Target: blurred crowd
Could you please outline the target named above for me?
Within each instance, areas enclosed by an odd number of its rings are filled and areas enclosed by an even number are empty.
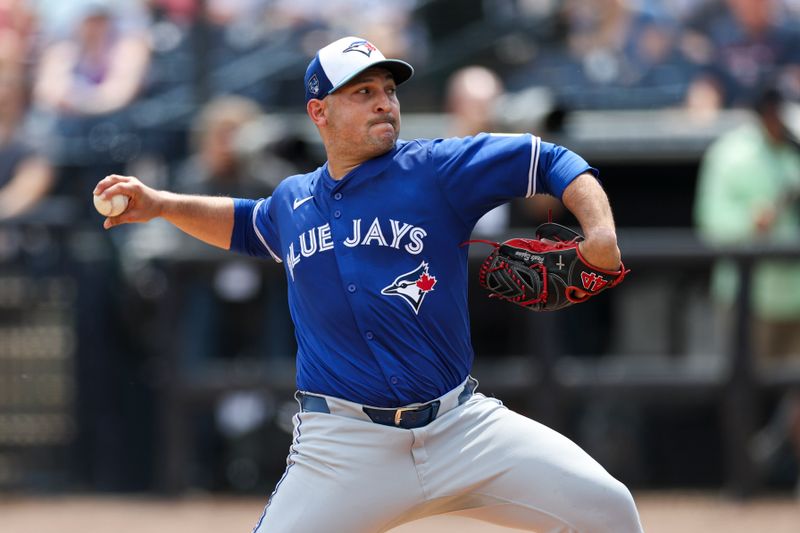
[[[798,4],[795,0],[574,0],[550,3],[531,0],[519,4],[536,10],[544,4],[558,4],[553,25],[541,42],[528,43],[530,56],[513,76],[512,89],[534,84],[550,87],[566,108],[641,108],[685,106],[702,113],[728,107],[749,105],[762,84],[769,80],[777,80],[796,95],[800,94],[797,66],[799,29]]]
[[[686,107],[701,114],[750,104],[764,83],[778,83],[785,92],[800,97],[800,1],[784,0],[509,0],[493,2],[331,0],[323,3],[295,0],[4,0],[0,2],[0,88],[4,92],[0,112],[0,217],[13,216],[55,186],[63,193],[84,195],[87,182],[106,171],[152,172],[152,179],[180,187],[186,180],[178,177],[195,151],[228,145],[237,155],[254,147],[233,134],[243,109],[214,101],[232,95],[251,101],[250,117],[270,124],[264,113],[289,111],[302,113],[302,92],[297,89],[305,65],[318,46],[344,34],[361,35],[378,42],[387,55],[404,58],[419,67],[416,85],[404,99],[405,111],[443,111],[448,77],[458,69],[475,63],[488,68],[510,94],[536,86],[548,90],[554,106],[567,109]],[[309,155],[293,136],[292,125],[284,125],[283,135],[259,146],[302,168],[319,163],[319,154]],[[215,131],[202,146],[197,143],[197,126]],[[272,185],[282,177],[287,165],[279,165],[272,176],[259,177]],[[214,179],[214,173],[201,172],[190,180]]]
[[[333,35],[354,32],[386,43],[387,52],[405,56],[413,30],[408,16],[414,1],[378,3],[349,0],[328,1],[322,8],[315,2],[271,0],[96,0],[3,0],[0,4],[0,85],[3,92],[0,126],[0,219],[13,216],[50,190],[83,198],[92,180],[107,173],[146,170],[165,185],[197,189],[200,181],[224,180],[208,188],[223,192],[240,179],[226,173],[244,151],[265,148],[289,161],[272,169],[273,177],[259,176],[274,186],[296,162],[308,166],[301,148],[286,129],[282,138],[264,138],[265,128],[258,129],[262,144],[245,146],[235,134],[246,121],[260,121],[266,109],[302,108],[302,91],[293,90],[310,55]],[[200,172],[187,181],[180,177],[192,166]],[[29,163],[35,155],[55,169]],[[8,202],[6,188],[22,201]],[[226,99],[236,95],[238,104]],[[197,169],[201,162],[210,168]]]

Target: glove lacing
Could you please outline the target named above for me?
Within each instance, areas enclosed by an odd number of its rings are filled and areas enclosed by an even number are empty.
[[[479,281],[482,286],[486,287],[486,278],[489,273],[501,270],[505,270],[511,279],[518,287],[520,294],[514,297],[510,297],[494,293],[489,294],[488,297],[504,300],[527,306],[542,303],[547,301],[548,294],[547,285],[547,268],[542,264],[534,263],[527,266],[531,269],[536,269],[540,271],[542,282],[542,288],[538,297],[523,300],[528,291],[527,286],[516,274],[507,261],[500,259],[498,264],[495,268],[490,268],[490,264],[497,255],[497,251],[502,244],[496,242],[480,239],[465,241],[460,246],[467,245],[473,243],[481,243],[490,245],[494,247],[495,251],[483,262],[479,271]]]

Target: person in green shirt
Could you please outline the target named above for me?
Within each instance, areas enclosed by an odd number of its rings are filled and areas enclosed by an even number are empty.
[[[769,88],[760,95],[754,106],[757,119],[723,135],[710,146],[701,161],[694,212],[695,220],[701,236],[710,243],[729,244],[752,242],[800,242],[800,148],[785,125],[782,112],[786,103],[778,89]],[[755,264],[752,281],[753,325],[757,363],[762,366],[790,358],[800,362],[800,261],[764,261]],[[785,396],[771,423],[755,437],[753,449],[756,461],[764,465],[779,440],[789,438],[796,458],[800,459],[800,393],[793,391]],[[720,261],[714,267],[711,283],[711,294],[717,309],[729,324],[739,282],[736,266],[732,262]]]

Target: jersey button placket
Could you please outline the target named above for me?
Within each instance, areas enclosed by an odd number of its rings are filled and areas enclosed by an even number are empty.
[[[373,330],[366,328],[372,325],[371,316],[366,314],[363,309],[361,299],[355,296],[360,291],[369,289],[365,286],[360,286],[352,282],[345,282],[344,289],[350,297],[350,303],[357,322],[362,329],[362,337],[367,343],[365,347],[369,350],[374,350],[377,346],[376,336]],[[330,198],[340,203],[330,212],[331,220],[331,228],[334,239],[341,241],[348,238],[352,232],[352,228],[348,223],[343,221],[343,209],[350,206],[347,200],[356,201],[356,194],[351,194],[346,201],[343,192],[334,191]],[[338,246],[334,249],[342,276],[346,281],[351,276],[359,274],[354,268],[350,257],[352,253],[350,248],[343,246]],[[391,380],[391,375],[386,377]],[[399,384],[399,379],[395,378]]]

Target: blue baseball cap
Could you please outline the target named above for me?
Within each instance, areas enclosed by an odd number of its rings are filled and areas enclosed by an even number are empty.
[[[390,71],[397,85],[407,81],[414,73],[413,67],[404,61],[396,59],[388,59],[371,43],[365,39],[353,36],[349,36],[335,41],[319,50],[314,58],[309,64],[304,78],[306,102],[312,99],[322,99],[344,85],[366,69],[373,67],[381,67]]]

